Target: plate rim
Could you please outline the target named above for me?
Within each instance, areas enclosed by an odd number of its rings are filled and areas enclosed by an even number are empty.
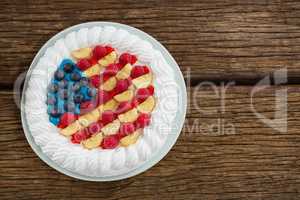
[[[27,71],[21,97],[21,116],[22,126],[27,140],[31,148],[39,158],[49,166],[59,172],[70,177],[82,180],[98,182],[115,181],[129,178],[144,172],[152,167],[166,156],[175,144],[180,134],[184,124],[187,108],[187,96],[186,85],[181,71],[176,61],[165,47],[153,37],[147,33],[141,30],[131,26],[115,22],[97,21],[87,22],[71,26],[57,33],[44,43],[33,59],[28,70]],[[61,37],[73,31],[77,31],[82,28],[90,28],[94,26],[111,26],[128,30],[137,35],[143,38],[145,38],[162,53],[164,57],[175,73],[175,79],[178,84],[179,82],[180,89],[182,93],[180,101],[182,106],[180,107],[181,115],[177,115],[174,120],[180,126],[176,126],[176,130],[172,130],[172,134],[169,134],[165,142],[159,151],[156,152],[150,159],[131,171],[130,172],[115,176],[95,177],[85,176],[62,167],[56,163],[45,154],[42,151],[40,147],[35,142],[29,130],[25,113],[25,92],[28,86],[28,82],[33,70],[40,58],[44,54],[48,47],[50,47]]]

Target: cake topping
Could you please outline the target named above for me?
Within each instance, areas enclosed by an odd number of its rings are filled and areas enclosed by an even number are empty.
[[[77,63],[78,68],[83,71],[87,70],[88,68],[92,66],[88,59],[80,59]]]
[[[58,125],[59,128],[64,128],[68,126],[68,125],[72,123],[78,119],[78,115],[77,115],[73,113],[71,113],[67,112],[63,114],[60,119],[60,123]]]
[[[128,53],[124,53],[120,56],[119,61],[122,65],[127,65],[125,64],[130,63],[132,65],[136,63],[137,59],[135,55],[132,55]]]
[[[93,75],[95,76],[91,76],[90,79],[92,85],[96,88],[98,88],[99,87],[101,82],[101,78],[100,75]]]
[[[137,62],[137,57],[129,53],[124,53],[118,56],[116,50],[110,46],[97,45],[93,48],[88,47],[75,50],[71,53],[72,57],[76,59],[76,64],[72,61],[68,59],[64,59],[54,74],[54,77],[48,87],[47,101],[49,117],[50,122],[57,126],[60,130],[60,133],[65,136],[71,136],[70,141],[75,144],[80,144],[87,149],[100,148],[107,149],[111,149],[121,146],[126,147],[135,143],[143,132],[143,129],[150,124],[151,118],[150,114],[155,107],[154,88],[152,84],[153,74],[148,66],[135,65]]]
[[[115,113],[111,110],[106,110],[108,111],[104,111],[101,116],[101,122],[105,125],[112,122],[116,117]]]
[[[150,72],[149,68],[146,66],[137,66],[133,67],[133,68],[131,72],[131,76],[133,79],[148,73]]]
[[[152,75],[151,73],[147,73],[132,80],[132,82],[136,88],[145,88],[151,85],[152,81]]]
[[[65,74],[63,70],[60,69],[56,71],[54,76],[56,80],[60,81],[61,80],[64,78]]]
[[[97,133],[99,134],[96,134],[86,140],[82,142],[83,146],[88,149],[91,149],[99,147],[103,139],[103,137],[101,133]]]
[[[138,111],[140,111],[142,113],[148,113],[152,112],[153,108],[154,110],[155,104],[155,100],[153,96],[149,96],[146,100],[137,106]]]
[[[81,59],[90,57],[92,49],[90,48],[82,48],[77,50],[76,50],[71,53],[73,57],[77,59]]]
[[[119,143],[118,137],[114,136],[116,135],[110,135],[112,136],[108,136],[103,139],[101,146],[104,149],[113,149],[117,147]]]
[[[103,83],[100,88],[103,90],[107,91],[111,91],[112,90],[116,87],[117,83],[117,79],[115,77],[111,77]]]
[[[139,129],[137,130],[131,134],[122,138],[120,141],[121,146],[127,147],[128,146],[132,144],[136,143],[137,140],[142,133],[141,129]]]
[[[122,102],[129,101],[133,98],[134,94],[133,90],[129,90],[131,89],[127,90],[114,96],[114,99],[119,102]]]
[[[99,60],[105,56],[107,55],[107,50],[104,46],[98,45],[94,47],[93,52],[93,58],[97,59],[98,60]]]
[[[150,123],[151,116],[148,114],[142,113],[142,115],[141,113],[135,122],[135,126],[138,128],[143,128],[149,125]]]

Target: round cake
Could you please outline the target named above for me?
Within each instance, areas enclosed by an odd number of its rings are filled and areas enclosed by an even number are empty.
[[[26,123],[34,141],[48,158],[59,166],[71,172],[90,177],[103,177],[124,175],[148,162],[162,149],[168,137],[172,132],[180,101],[180,88],[177,82],[174,71],[165,59],[162,53],[158,50],[147,40],[119,26],[96,25],[67,32],[54,40],[32,67],[24,97],[24,114],[26,118]]]

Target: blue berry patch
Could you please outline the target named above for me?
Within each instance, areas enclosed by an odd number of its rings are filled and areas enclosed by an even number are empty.
[[[55,72],[52,80],[48,87],[47,99],[46,103],[48,107],[47,111],[49,115],[49,121],[55,125],[58,125],[60,121],[60,117],[66,112],[71,113],[78,115],[80,114],[80,104],[84,102],[92,99],[93,95],[96,95],[92,92],[93,88],[90,86],[88,78],[83,76],[82,72],[78,67],[72,60],[68,59],[64,59],[61,63],[58,68]]]

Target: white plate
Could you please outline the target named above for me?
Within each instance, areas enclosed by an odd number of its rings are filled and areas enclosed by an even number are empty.
[[[161,160],[170,150],[175,143],[181,131],[185,119],[187,104],[187,96],[185,83],[181,72],[175,60],[165,48],[156,40],[145,32],[129,26],[121,24],[109,22],[89,22],[70,27],[60,32],[51,38],[39,51],[35,57],[27,73],[22,96],[21,107],[21,111],[22,123],[26,138],[34,151],[40,158],[50,166],[60,172],[66,175],[76,178],[84,180],[93,181],[108,181],[119,180],[131,177],[138,174],[143,172],[151,167]],[[35,142],[28,126],[28,124],[24,106],[26,101],[25,94],[33,70],[40,58],[44,55],[47,48],[52,46],[58,39],[64,37],[69,33],[78,30],[82,28],[90,28],[95,26],[112,26],[116,28],[121,28],[125,30],[138,36],[144,40],[146,40],[152,44],[154,49],[159,50],[162,54],[167,62],[172,68],[175,74],[175,81],[179,88],[180,94],[178,98],[179,101],[177,110],[176,115],[170,126],[172,130],[171,134],[168,134],[166,141],[161,149],[153,155],[145,162],[136,168],[126,173],[120,175],[116,175],[101,177],[94,177],[86,176],[64,168],[59,165],[50,159],[47,155],[43,153],[41,149]]]

